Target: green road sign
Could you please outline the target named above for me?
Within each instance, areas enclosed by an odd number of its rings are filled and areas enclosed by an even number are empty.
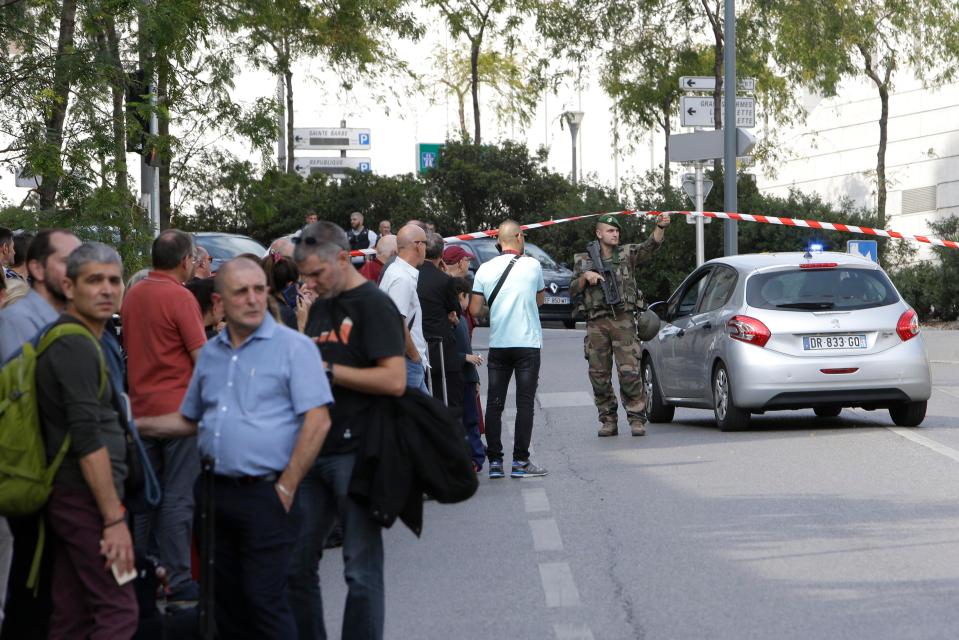
[[[441,143],[417,143],[416,148],[416,155],[417,169],[419,173],[423,173],[437,166],[437,162],[440,150],[445,145]]]

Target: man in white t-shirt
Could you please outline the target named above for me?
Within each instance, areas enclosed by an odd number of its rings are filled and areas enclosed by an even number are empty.
[[[490,462],[489,478],[504,478],[502,434],[502,414],[510,378],[516,373],[516,414],[511,478],[546,476],[547,471],[531,463],[529,449],[533,424],[534,401],[538,382],[542,336],[538,307],[543,304],[545,286],[540,263],[532,257],[524,256],[524,235],[518,223],[508,219],[499,226],[498,239],[501,255],[482,264],[475,274],[470,311],[474,316],[479,312],[485,298],[490,308],[490,336],[488,360],[488,397],[486,411],[487,456]]]
[[[407,224],[396,234],[397,255],[394,261],[381,273],[380,289],[389,295],[403,317],[406,337],[407,386],[429,394],[425,381],[429,366],[426,341],[422,329],[422,310],[417,291],[419,272],[417,268],[424,262],[426,251],[426,233],[419,226]]]

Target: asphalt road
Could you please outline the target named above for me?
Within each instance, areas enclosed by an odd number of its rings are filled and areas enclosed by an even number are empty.
[[[818,419],[811,411],[777,412],[755,417],[748,432],[722,433],[714,428],[710,411],[679,409],[671,425],[650,425],[646,438],[631,438],[622,413],[618,438],[599,439],[583,356],[583,330],[547,329],[533,438],[533,460],[552,471],[545,479],[491,481],[483,475],[476,497],[460,505],[427,504],[424,535],[418,540],[400,524],[386,532],[387,639],[554,639],[559,640],[728,638],[867,639],[952,638],[959,636],[959,370],[959,332],[924,332],[936,386],[923,427],[896,430],[885,411],[846,410],[836,419]],[[334,550],[320,564],[329,635],[338,638],[345,594],[340,550]],[[482,349],[488,334],[479,329],[473,343]]]

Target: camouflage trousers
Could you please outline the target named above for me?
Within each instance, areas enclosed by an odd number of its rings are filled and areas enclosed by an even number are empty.
[[[614,357],[620,384],[620,395],[629,423],[645,422],[645,391],[641,377],[640,354],[640,341],[636,335],[633,316],[629,313],[621,313],[614,316],[587,321],[584,345],[585,357],[588,363],[588,375],[592,388],[600,422],[616,424],[618,420],[617,413],[617,400],[612,382],[612,373]]]

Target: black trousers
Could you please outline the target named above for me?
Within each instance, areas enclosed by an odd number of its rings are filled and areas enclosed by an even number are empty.
[[[451,370],[451,358],[456,357],[454,348],[452,356],[449,349],[444,349],[444,360],[440,360],[440,345],[439,341],[429,343],[429,357],[431,369],[431,385],[433,397],[443,402],[443,374],[445,369],[446,396],[446,404],[455,422],[461,422],[463,413],[463,392],[464,384],[461,370]],[[445,367],[441,367],[441,362],[445,363]]]
[[[517,412],[514,431],[513,461],[526,462],[530,455],[529,450],[533,425],[534,405],[540,366],[540,348],[489,348],[487,369],[489,384],[486,412],[487,457],[490,461],[503,459],[502,430],[502,416],[509,384],[514,371],[516,376],[516,404]]]
[[[218,639],[297,639],[297,629],[286,594],[287,572],[301,523],[300,507],[297,498],[289,514],[285,511],[273,483],[268,481],[239,485],[217,478],[214,489],[214,505],[215,531],[214,612]],[[196,493],[198,509],[205,508],[198,482]]]

